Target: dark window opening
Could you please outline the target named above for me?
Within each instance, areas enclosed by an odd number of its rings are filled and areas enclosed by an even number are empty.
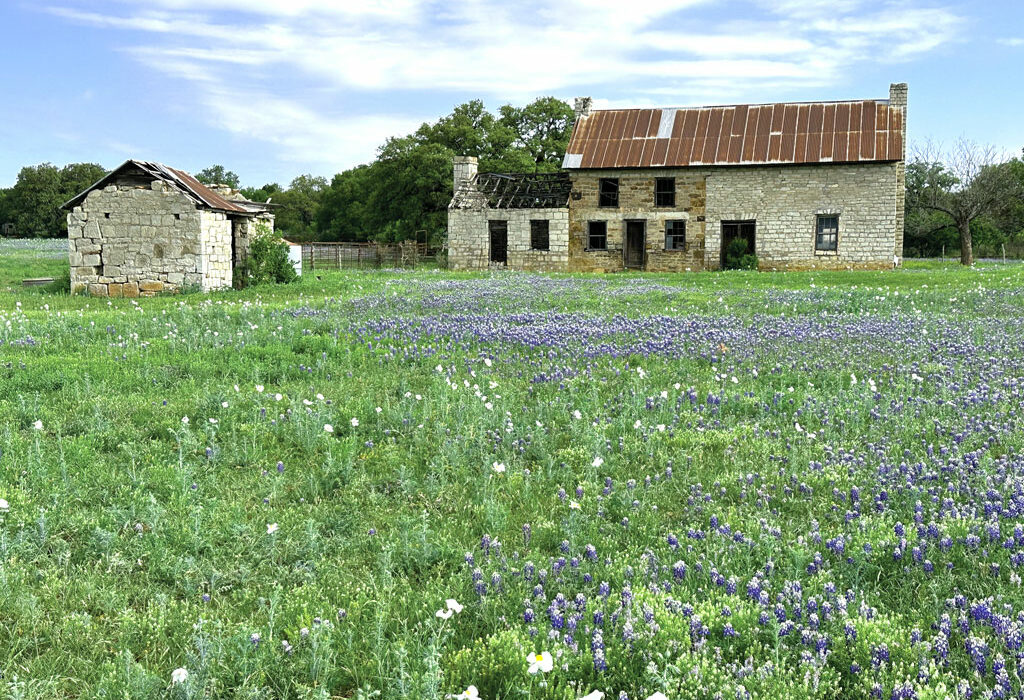
[[[655,183],[655,206],[675,207],[675,178],[656,178]]]
[[[490,241],[490,262],[500,264],[507,264],[507,221],[503,220],[490,220],[488,223],[489,227]]]
[[[817,220],[815,247],[816,251],[820,251],[833,252],[837,251],[838,227],[838,216],[824,216],[818,215]]]
[[[607,222],[603,221],[590,221],[588,224],[588,237],[587,248],[590,250],[607,250]]]
[[[176,220],[180,220],[181,219],[181,215],[180,213],[176,213],[175,212],[174,217]]]
[[[599,198],[598,205],[602,207],[617,207],[619,203],[619,180],[616,178],[601,178],[599,181]]]
[[[531,249],[545,251],[549,250],[549,220],[530,220],[530,233]]]
[[[685,250],[685,226],[686,222],[682,220],[668,220],[665,226],[665,250]]]
[[[111,213],[107,212],[103,214],[106,219],[108,219],[111,217]]]

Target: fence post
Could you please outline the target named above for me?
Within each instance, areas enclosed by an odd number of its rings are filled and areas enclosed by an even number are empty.
[[[1002,256],[1002,260],[1005,265],[1006,261],[1005,242],[1001,244]]]

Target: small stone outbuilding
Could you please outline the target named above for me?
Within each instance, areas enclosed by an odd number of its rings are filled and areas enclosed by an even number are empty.
[[[455,193],[449,208],[449,265],[454,269],[512,268],[557,271],[614,271],[628,269],[675,272],[720,269],[735,255],[755,254],[759,269],[816,269],[891,268],[902,259],[904,218],[907,85],[891,84],[888,99],[682,108],[594,110],[590,98],[576,99],[576,121],[559,175],[534,176],[476,173],[476,158],[456,157],[454,167]],[[502,197],[502,182],[516,183],[513,197]]]
[[[246,260],[250,238],[261,225],[273,229],[274,218],[266,204],[251,202],[227,186],[205,186],[188,173],[155,162],[129,160],[66,203],[72,293],[88,293],[95,296],[127,297],[146,296],[190,287],[207,291],[233,287],[235,267]]]

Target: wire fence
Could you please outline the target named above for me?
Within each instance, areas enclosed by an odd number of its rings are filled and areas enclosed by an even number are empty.
[[[396,244],[359,243],[345,242],[307,242],[299,244],[302,248],[302,265],[304,271],[310,271],[330,269],[412,267],[423,264],[437,264],[439,251],[424,244],[410,241]]]

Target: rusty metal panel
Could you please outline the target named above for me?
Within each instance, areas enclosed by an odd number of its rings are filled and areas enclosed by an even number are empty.
[[[784,115],[786,105],[782,104],[774,104],[772,112],[772,119],[770,128],[771,134],[781,134],[783,129]]]
[[[716,162],[717,155],[723,122],[723,114],[724,110],[721,108],[714,108],[709,111],[708,127],[701,157],[702,162],[708,163],[712,163]]]
[[[884,160],[887,156],[887,143],[888,131],[875,131],[875,158],[879,160]]]
[[[861,103],[852,103],[850,114],[850,132],[848,142],[847,161],[856,161],[860,159],[860,132],[862,105]]]
[[[845,162],[847,159],[847,149],[848,131],[837,131],[835,135],[834,146],[834,153],[833,160],[836,162]]]
[[[778,162],[781,158],[782,135],[778,133],[773,133],[769,138],[769,146],[767,158],[768,162]]]
[[[627,141],[623,141],[623,147],[620,148],[614,164],[615,167],[628,167],[638,163],[643,149],[643,140],[636,139],[632,139]]]
[[[722,123],[716,152],[714,160],[717,163],[727,162],[731,141],[732,125],[734,117],[734,110],[730,108],[724,108],[722,116]]]
[[[888,131],[888,105],[883,103],[876,103],[875,127],[876,131]]]
[[[665,138],[656,138],[651,164],[655,166],[661,166],[666,164],[667,160],[668,147],[671,139]]]
[[[655,137],[659,135],[661,121],[664,117],[664,113],[662,109],[653,109],[651,118],[646,136],[649,138]]]
[[[849,131],[850,117],[850,107],[849,103],[839,103],[836,107],[836,118],[835,129],[836,133],[844,133]]]
[[[641,140],[642,148],[642,152],[639,161],[640,167],[651,167],[653,159],[656,143],[656,139],[650,138],[645,138]]]
[[[742,148],[740,157],[742,162],[751,162],[753,159],[754,143],[756,136],[756,129],[759,111],[759,107],[748,107],[746,118],[746,126],[743,133]]]
[[[798,112],[796,128],[796,138],[793,162],[800,163],[807,162],[807,137],[809,113],[810,112],[809,105],[802,104],[798,106]]]
[[[646,138],[654,112],[654,110],[648,109],[637,110],[637,120],[632,137],[633,139]],[[630,138],[628,132],[625,138]]]
[[[831,160],[833,153],[833,147],[835,128],[835,116],[836,106],[833,104],[826,104],[823,113],[823,120],[821,142],[821,160]]]
[[[755,137],[752,160],[755,162],[765,162],[768,156],[769,140],[774,109],[772,105],[762,105],[758,111],[758,120],[755,133]]]
[[[860,146],[860,154],[861,160],[873,160],[875,157],[875,103],[872,101],[866,101],[863,105],[862,110]]]

